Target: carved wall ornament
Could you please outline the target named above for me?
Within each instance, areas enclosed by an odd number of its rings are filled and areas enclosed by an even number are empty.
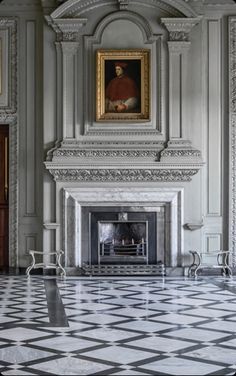
[[[198,169],[189,169],[191,168],[183,169],[70,169],[64,168],[62,169],[49,169],[49,171],[53,176],[55,181],[76,182],[171,182],[190,181],[192,176],[198,172]]]
[[[129,1],[130,0],[118,0],[119,8],[121,10],[126,10],[128,9]]]
[[[169,32],[169,40],[172,41],[188,41],[189,39],[189,34],[183,31],[173,31]]]

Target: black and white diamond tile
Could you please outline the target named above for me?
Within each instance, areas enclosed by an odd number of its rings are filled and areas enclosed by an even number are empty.
[[[183,278],[141,278],[105,279],[68,277],[64,280],[51,277],[33,276],[28,279],[23,276],[0,276],[0,371],[2,375],[168,375],[234,375],[236,368],[236,280],[219,277],[203,277],[196,280]]]

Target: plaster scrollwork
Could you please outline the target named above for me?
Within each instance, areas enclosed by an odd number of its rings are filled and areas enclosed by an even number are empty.
[[[189,39],[189,34],[183,31],[173,31],[169,32],[169,37],[170,41],[188,41]]]
[[[55,181],[74,182],[175,182],[190,181],[193,175],[195,175],[198,171],[198,169],[130,169],[70,169],[65,168],[61,169],[49,169],[49,171],[53,176]]]

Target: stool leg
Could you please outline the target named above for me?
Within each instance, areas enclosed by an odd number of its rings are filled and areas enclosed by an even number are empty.
[[[61,276],[65,277],[66,276],[66,272],[64,268],[62,266],[60,261],[61,257],[61,253],[60,253],[56,255],[56,259],[58,266],[62,271]]]
[[[30,271],[34,268],[36,260],[35,262],[35,258],[34,255],[32,251],[30,251],[30,254],[32,258],[32,262],[30,266],[29,265],[27,269],[26,270],[26,274],[28,278],[30,275]]]

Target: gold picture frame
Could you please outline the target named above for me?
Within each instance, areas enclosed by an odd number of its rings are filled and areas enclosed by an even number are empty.
[[[96,121],[101,122],[146,122],[150,120],[150,50],[146,49],[109,50],[108,50],[96,50]]]

